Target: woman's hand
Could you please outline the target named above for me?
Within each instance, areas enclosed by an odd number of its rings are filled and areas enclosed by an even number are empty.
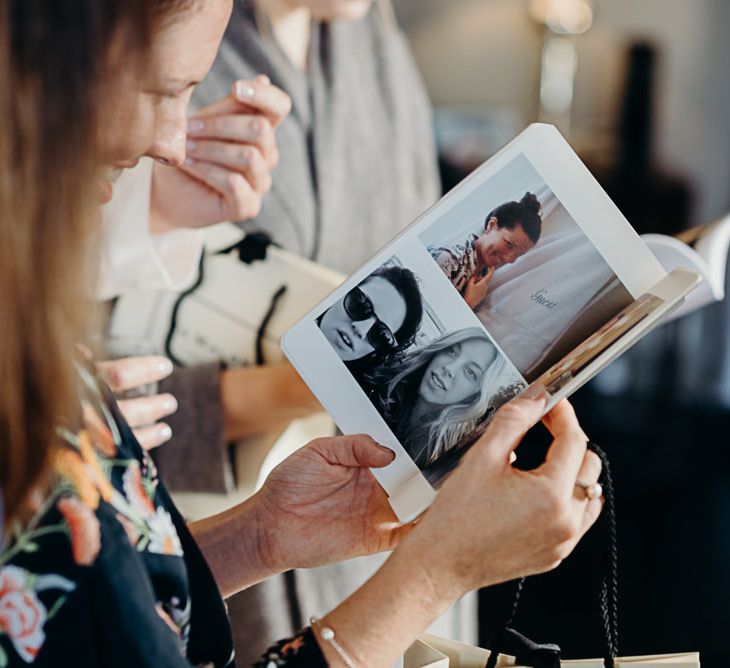
[[[157,447],[170,439],[172,435],[171,427],[160,420],[176,411],[178,406],[174,395],[167,393],[128,399],[118,399],[118,406],[143,448],[147,450]],[[169,359],[161,356],[144,356],[97,362],[96,367],[114,393],[119,394],[157,382],[170,375],[174,368]]]
[[[291,99],[281,90],[270,83],[268,77],[262,75],[251,81],[238,81],[234,83],[231,94],[200,111],[190,119],[188,126],[186,161],[179,168],[158,164],[154,166],[151,203],[151,231],[159,233],[182,227],[198,227],[229,220],[236,221],[255,217],[259,212],[263,196],[271,187],[271,171],[279,160],[274,131],[291,109]]]
[[[570,553],[578,541],[598,517],[602,506],[601,499],[588,499],[576,482],[596,483],[601,471],[600,459],[587,449],[587,440],[569,403],[563,400],[542,420],[555,437],[543,465],[533,471],[521,471],[510,466],[510,456],[526,432],[539,417],[544,400],[517,399],[500,409],[484,435],[465,456],[461,464],[443,486],[434,504],[419,524],[411,539],[423,543],[419,550],[428,548],[430,566],[440,572],[447,587],[454,586],[461,592],[554,568]]]
[[[495,267],[490,267],[484,276],[477,274],[471,277],[468,281],[463,294],[464,299],[471,309],[473,309],[484,300],[488,292],[489,286],[495,271]]]
[[[394,458],[393,450],[377,445],[369,436],[358,435],[317,439],[295,453],[275,468],[262,488],[255,497],[259,521],[265,530],[265,540],[261,543],[262,557],[275,571],[295,567],[311,567],[366,554],[392,549],[410,527],[399,524],[387,501],[387,496],[368,469],[387,466]]]
[[[586,439],[568,402],[562,402],[543,420],[555,437],[544,465],[529,473],[512,468],[508,459],[526,431],[538,420],[545,402],[539,400],[516,399],[500,409],[482,438],[473,446],[439,492],[434,503],[374,577],[322,620],[322,626],[334,628],[339,643],[357,664],[377,668],[389,666],[433,620],[466,591],[553,568],[563,560],[600,514],[601,500],[589,500],[575,482],[595,483],[600,472],[600,459],[586,449]],[[344,663],[329,641],[319,641],[329,665],[340,666]]]

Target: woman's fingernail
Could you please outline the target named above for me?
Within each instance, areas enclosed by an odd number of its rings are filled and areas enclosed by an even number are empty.
[[[393,449],[383,445],[377,444],[378,447],[383,451],[387,453],[393,457],[391,458],[395,458],[395,453]]]
[[[164,401],[162,405],[162,409],[168,413],[175,412],[178,408],[178,403],[176,399],[170,394]]]
[[[251,86],[249,82],[243,81],[238,81],[235,86],[235,90],[236,96],[239,100],[245,101],[250,100],[254,97],[255,93],[255,89]]]
[[[205,125],[204,121],[200,119],[190,119],[188,123],[188,132],[192,133],[196,133],[200,132],[204,129]]]
[[[170,375],[173,371],[173,365],[170,359],[164,358],[159,361],[157,365],[157,369],[160,374]]]
[[[197,147],[197,142],[189,139],[186,142],[186,151],[194,151]]]
[[[158,436],[161,444],[168,441],[172,438],[172,430],[169,425],[162,423],[158,430]]]

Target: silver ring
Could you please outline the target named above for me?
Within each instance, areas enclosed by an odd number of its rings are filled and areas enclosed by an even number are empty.
[[[600,499],[603,495],[603,488],[601,484],[597,482],[592,484],[585,483],[580,481],[576,481],[575,485],[583,490],[585,494],[587,499],[591,500],[596,499]]]

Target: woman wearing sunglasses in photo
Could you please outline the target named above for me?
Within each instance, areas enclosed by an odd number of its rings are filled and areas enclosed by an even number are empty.
[[[501,392],[505,377],[506,362],[493,343],[483,331],[477,328],[467,328],[443,335],[422,349],[409,352],[395,364],[378,370],[373,374],[372,384],[382,388],[382,394],[375,399],[376,406],[403,446],[422,470],[465,438],[489,414],[508,399]]]
[[[410,270],[400,267],[380,267],[325,312],[319,319],[319,327],[334,350],[353,372],[353,367],[381,365],[386,357],[405,349],[412,344],[421,321],[423,310],[422,299],[415,276]]]

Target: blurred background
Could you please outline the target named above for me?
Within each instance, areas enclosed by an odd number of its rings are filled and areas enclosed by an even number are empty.
[[[559,127],[638,232],[675,233],[713,220],[730,211],[730,51],[726,34],[730,23],[730,1],[720,0],[395,0],[396,15],[407,36],[435,107],[435,121],[444,189],[448,189],[532,121],[549,121]],[[730,667],[730,306],[721,302],[659,329],[574,397],[585,431],[610,454],[616,483],[620,560],[620,650],[624,654],[701,650],[703,666]],[[596,531],[559,570],[529,582],[514,626],[537,641],[558,641],[567,657],[594,655],[601,649],[597,599],[601,536]],[[488,644],[491,631],[505,615],[512,588],[507,586],[481,594],[481,641]],[[537,461],[548,440],[539,433],[520,451],[520,463]]]

